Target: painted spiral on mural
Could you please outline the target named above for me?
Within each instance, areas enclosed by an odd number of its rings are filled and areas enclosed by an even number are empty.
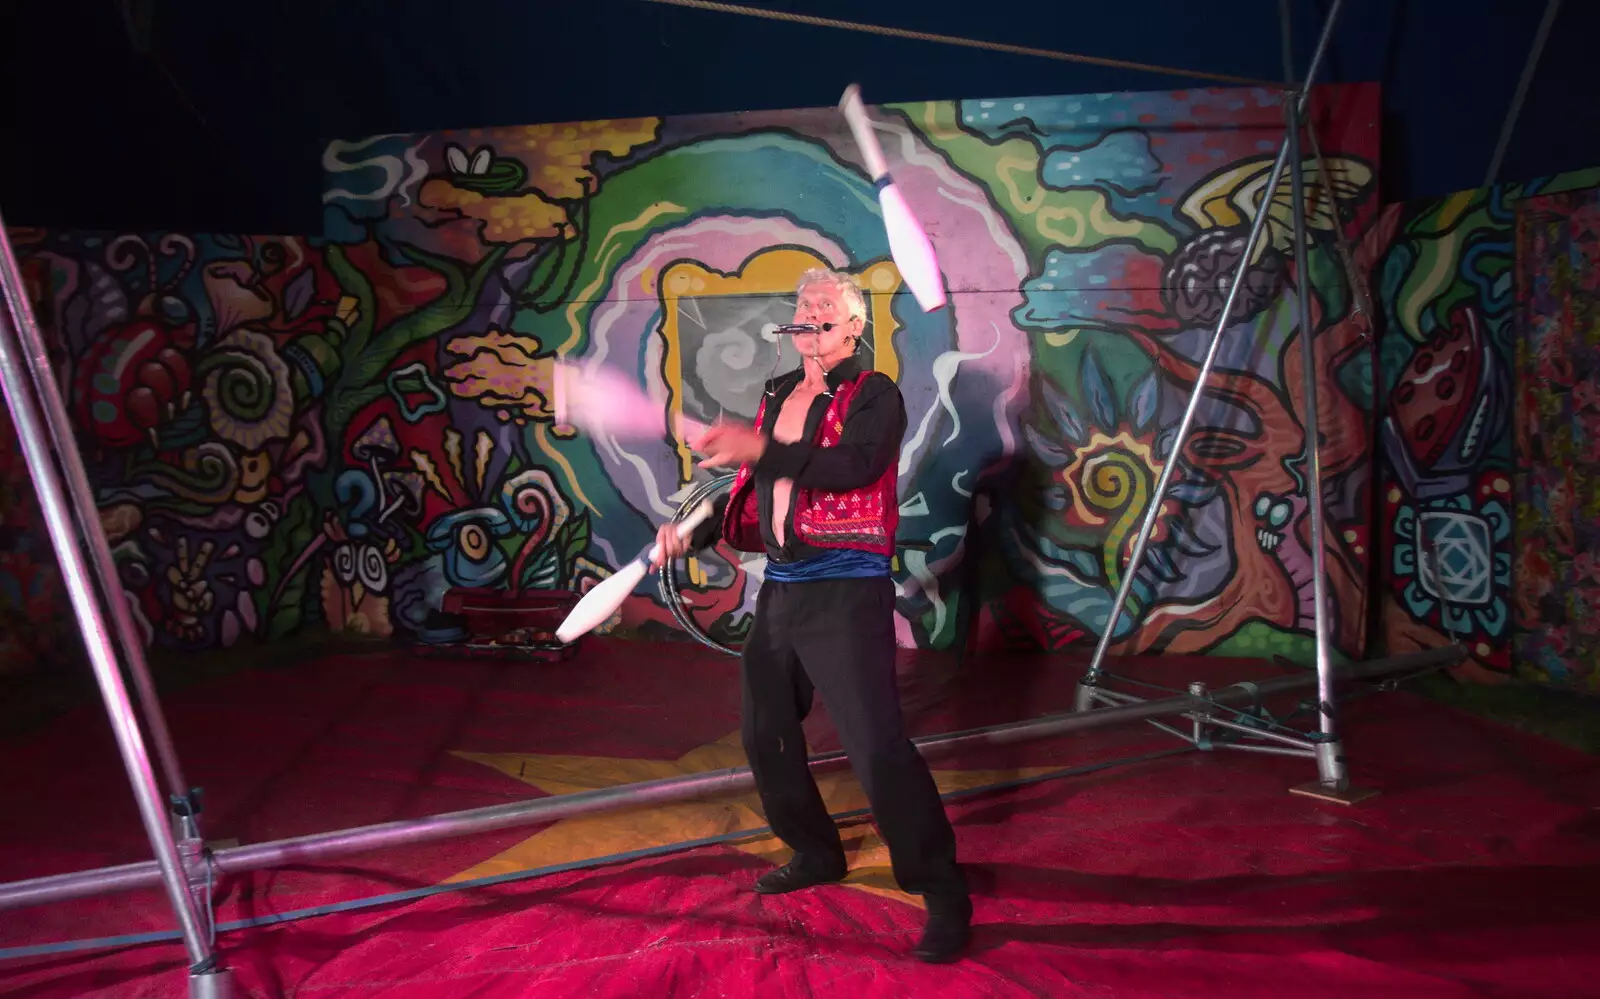
[[[1129,540],[1145,510],[1152,483],[1149,465],[1121,441],[1111,441],[1084,461],[1075,484],[1069,479],[1088,510],[1111,521],[1105,547],[1105,572],[1113,587],[1120,582],[1125,542]]]
[[[231,499],[237,490],[240,479],[238,464],[233,452],[225,446],[216,442],[207,442],[187,451],[179,464],[164,463],[139,466],[136,470],[148,485],[168,491],[176,497],[207,505],[219,504]]]
[[[203,394],[209,409],[212,429],[221,437],[250,450],[288,435],[294,413],[294,401],[289,371],[269,337],[246,330],[236,330],[219,342],[219,349],[208,357],[201,367],[204,378]]]

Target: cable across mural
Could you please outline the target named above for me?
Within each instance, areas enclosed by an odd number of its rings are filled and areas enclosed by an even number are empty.
[[[1097,636],[1124,571],[1138,574],[1118,650],[1305,656],[1311,640],[1298,294],[1313,296],[1336,648],[1353,656],[1365,642],[1374,406],[1369,318],[1359,314],[1333,239],[1342,232],[1367,271],[1388,243],[1375,204],[1377,91],[1360,86],[1319,90],[1315,118],[1325,156],[1306,161],[1314,251],[1308,267],[1291,259],[1287,189],[1264,191],[1284,120],[1276,91],[1239,90],[928,103],[873,109],[896,180],[936,244],[952,304],[931,315],[918,309],[891,262],[874,191],[844,124],[833,111],[795,111],[391,135],[328,145],[324,230],[318,238],[26,231],[16,235],[41,321],[54,338],[108,535],[148,642],[187,649],[275,639],[312,629],[428,640],[450,630],[438,612],[450,591],[582,591],[648,544],[658,523],[708,477],[670,428],[649,444],[587,437],[555,421],[549,392],[555,359],[617,369],[635,378],[669,415],[752,419],[768,376],[794,361],[770,327],[788,320],[798,275],[819,265],[853,274],[870,299],[866,361],[898,380],[910,418],[900,466],[899,630],[903,645],[1066,648]],[[710,634],[737,643],[750,612],[763,565],[713,555],[692,561],[680,591]],[[1195,434],[1177,457],[1169,445],[1252,220],[1266,210],[1268,238],[1247,271]],[[1144,563],[1123,565],[1162,463],[1181,462]],[[642,587],[612,624],[628,633],[666,633],[679,627],[654,587]]]

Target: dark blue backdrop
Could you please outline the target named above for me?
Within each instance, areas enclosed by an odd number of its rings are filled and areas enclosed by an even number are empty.
[[[262,232],[315,231],[319,226],[320,149],[326,138],[451,127],[832,104],[851,79],[874,101],[1178,88],[1191,81],[618,0],[279,0],[140,0],[151,27],[151,56],[137,54],[123,25],[122,0],[27,0],[0,12],[0,204],[13,224]],[[1385,88],[1384,183],[1388,198],[1411,198],[1480,184],[1545,4],[1540,0],[1348,0],[1325,80],[1380,81]],[[1276,0],[1134,0],[1097,4],[1049,0],[749,0],[766,7],[1020,44],[1275,79],[1283,75]],[[1600,133],[1590,126],[1600,88],[1590,63],[1599,5],[1590,0],[1566,0],[1500,176],[1510,180],[1600,164]],[[1307,61],[1327,0],[1292,0],[1300,66]]]

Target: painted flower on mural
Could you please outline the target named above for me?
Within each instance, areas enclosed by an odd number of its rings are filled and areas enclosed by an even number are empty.
[[[1121,404],[1095,350],[1086,347],[1080,359],[1076,401],[1048,381],[1040,380],[1037,391],[1046,419],[1023,426],[1025,439],[1048,475],[1037,492],[1037,503],[1049,512],[1041,526],[1024,525],[1019,529],[1032,536],[1022,543],[1051,563],[1034,565],[1038,571],[1064,578],[1045,587],[1055,607],[1095,629],[1102,628],[1170,445],[1171,431],[1158,425],[1161,403],[1159,371],[1154,368],[1138,380]],[[1181,464],[1161,504],[1129,605],[1118,627],[1123,634],[1137,621],[1138,607],[1153,601],[1161,590],[1184,579],[1191,559],[1204,559],[1218,552],[1220,545],[1201,534],[1190,514],[1217,498],[1216,485],[1187,462]]]
[[[555,354],[540,354],[541,342],[535,337],[491,328],[484,333],[456,337],[446,342],[445,351],[465,359],[446,368],[443,373],[451,392],[459,398],[474,400],[501,420],[523,424],[531,420],[549,420],[553,418],[552,399]]]
[[[289,273],[309,274],[299,241],[255,241],[232,237],[167,237],[156,241],[128,235],[112,239],[104,251],[77,257],[51,254],[48,287],[58,290],[50,309],[58,318],[60,343],[79,346],[72,402],[95,447],[85,448],[100,505],[100,519],[137,628],[146,642],[160,640],[183,647],[230,646],[264,625],[262,585],[268,581],[267,550],[286,497],[298,491],[303,473],[323,460],[320,422],[295,408],[273,337],[241,324],[311,310],[313,286]],[[206,294],[185,299],[198,286]]]
[[[203,440],[208,420],[219,435],[249,450],[283,432],[293,407],[289,374],[272,338],[258,324],[286,325],[323,313],[316,299],[317,268],[308,265],[307,252],[299,240],[255,240],[221,237],[213,239],[241,257],[205,263],[200,272],[205,301],[192,304],[178,293],[200,252],[189,238],[167,235],[154,248],[137,236],[118,237],[106,251],[107,264],[117,272],[133,272],[142,249],[147,273],[133,279],[133,292],[146,288],[127,323],[111,327],[96,338],[79,364],[73,395],[80,419],[103,447],[124,448],[148,442],[159,450],[177,449]],[[175,268],[165,261],[178,257]]]
[[[1391,583],[1409,614],[1442,632],[1461,637],[1478,656],[1487,658],[1509,633],[1512,560],[1510,546],[1513,524],[1510,477],[1496,471],[1483,474],[1471,492],[1424,501],[1411,500],[1396,486],[1387,490],[1386,504],[1393,533],[1390,561]]]

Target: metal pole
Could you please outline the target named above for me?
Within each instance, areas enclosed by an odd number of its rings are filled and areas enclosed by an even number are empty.
[[[1235,742],[1217,742],[1214,747],[1218,749],[1229,749],[1266,754],[1303,758],[1317,758],[1316,750]]]
[[[1292,18],[1290,0],[1279,0],[1279,8],[1281,52],[1285,82],[1292,85],[1295,79],[1293,53]]]
[[[1244,252],[1236,266],[1224,306],[1196,378],[1196,383],[1172,442],[1170,454],[1161,471],[1130,553],[1119,587],[1085,676],[1080,683],[1078,708],[1087,711],[1091,703],[1084,688],[1099,683],[1105,657],[1142,560],[1171,479],[1178,465],[1208,379],[1250,261],[1253,257],[1270,210],[1271,200],[1280,182],[1291,149],[1287,134],[1281,145],[1258,208]],[[1343,0],[1334,0],[1322,30],[1307,76],[1307,88],[1323,61]],[[1299,114],[1308,100],[1309,92],[1306,88],[1289,101]]]
[[[327,859],[398,845],[426,842],[619,809],[661,805],[750,790],[755,784],[749,768],[737,768],[549,797],[220,850],[212,858],[218,873],[237,873],[292,863]],[[1316,684],[1314,675],[1302,672],[1251,683],[1240,683],[1212,691],[1207,698],[1186,695],[1087,712],[1072,711],[1018,722],[914,739],[914,744],[927,756],[975,747],[1009,744],[1076,733],[1163,716],[1181,716],[1217,705],[1253,702],[1262,698],[1303,690]],[[0,910],[150,886],[161,878],[155,864],[145,863],[0,884]],[[1462,649],[1453,646],[1343,667],[1349,679],[1371,678],[1408,670],[1451,665],[1466,658]],[[809,765],[818,770],[847,762],[842,752],[813,756]]]
[[[1305,220],[1305,205],[1302,160],[1300,152],[1300,101],[1293,102],[1286,110],[1287,139],[1290,152],[1291,194],[1297,277],[1297,298],[1302,354],[1307,497],[1312,570],[1313,620],[1316,670],[1318,678],[1318,712],[1321,734],[1326,741],[1335,741],[1333,676],[1329,645],[1328,598],[1326,583],[1324,518],[1317,391],[1317,365],[1311,307],[1311,269]],[[1344,773],[1322,773],[1323,782],[1344,784]]]
[[[1522,107],[1533,78],[1544,47],[1560,6],[1560,0],[1548,0],[1544,15],[1538,28],[1522,73],[1520,77],[1488,167],[1483,187],[1488,188],[1495,183]]]
[[[1198,744],[1204,727],[1224,728],[1267,741],[1272,741],[1301,750],[1304,755],[1313,755],[1313,744],[1303,738],[1225,720],[1200,712],[1191,712],[1180,716],[1192,721],[1194,727],[1193,734],[1187,734],[1177,729],[1151,720],[1151,725],[1192,743]],[[1147,703],[1143,698],[1119,692],[1106,690],[1097,690],[1093,696],[1108,703],[1119,705]]]
[[[1261,208],[1258,212],[1214,333],[1197,375],[1196,382],[1173,440],[1168,458],[1163,466],[1133,545],[1117,592],[1082,684],[1091,687],[1098,683],[1103,669],[1103,662],[1113,638],[1122,611],[1138,573],[1148,541],[1173,476],[1181,460],[1182,452],[1204,393],[1204,389],[1221,342],[1222,332],[1226,326],[1242,284],[1243,269],[1253,255],[1269,213],[1270,198],[1280,179],[1285,165],[1287,144],[1281,146],[1271,172]],[[1087,706],[1080,690],[1079,707],[1083,710]]]
[[[107,542],[68,413],[49,362],[49,353],[30,309],[12,308],[12,316],[24,356],[30,361],[33,387],[64,476],[81,538],[87,543],[99,591],[113,622],[116,638],[139,700],[141,711],[170,795],[179,798],[190,797],[188,787],[145,660],[143,648]],[[0,268],[0,285],[8,302],[26,304],[25,290],[7,241],[4,264]]]
[[[1326,159],[1323,155],[1314,125],[1307,119],[1304,133],[1317,164],[1321,197],[1334,224],[1332,231],[1342,267],[1355,302],[1355,311],[1368,319],[1370,335],[1371,326],[1376,320],[1367,283],[1356,266],[1354,255],[1340,217],[1338,206],[1332,194],[1332,183]]]
[[[210,942],[202,933],[146,751],[116,660],[114,648],[91,583],[89,566],[76,540],[70,508],[46,443],[47,434],[29,391],[28,367],[14,328],[32,325],[33,320],[4,223],[0,216],[0,271],[5,274],[4,291],[8,308],[0,318],[0,383],[17,427],[19,442],[33,481],[69,595],[153,852],[157,871],[178,919],[191,964],[191,976],[214,971],[215,959]],[[35,358],[35,363],[48,369],[48,357]]]

